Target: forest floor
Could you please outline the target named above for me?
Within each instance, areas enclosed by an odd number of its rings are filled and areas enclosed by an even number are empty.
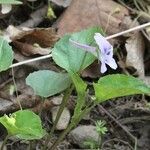
[[[90,27],[99,26],[105,31],[107,36],[124,31],[138,25],[150,22],[150,4],[149,0],[48,0],[36,0],[32,2],[25,0],[22,5],[13,5],[9,13],[5,14],[0,13],[0,26],[1,32],[5,38],[10,39],[14,54],[13,64],[17,63],[49,54],[49,50],[64,34],[77,32]],[[70,132],[62,142],[58,145],[57,149],[87,149],[87,145],[89,145],[89,150],[92,147],[90,142],[85,144],[85,140],[88,136],[93,141],[98,136],[93,129],[96,121],[101,120],[106,121],[107,132],[102,136],[100,149],[105,150],[150,150],[150,100],[149,96],[141,95],[134,95],[119,98],[107,101],[95,107],[82,119],[77,127]],[[26,85],[25,80],[28,75],[33,72],[39,70],[48,70],[59,71],[60,69],[51,58],[47,58],[27,63],[18,65],[0,73],[0,115],[9,114],[19,110],[17,99],[19,100],[23,109],[30,109],[37,113],[41,112],[41,108],[43,105],[43,108],[41,116],[44,128],[48,131],[50,130],[53,124],[53,115],[55,115],[62,99],[62,95],[58,94],[47,98],[43,103],[38,95],[36,97],[30,87]],[[107,73],[103,74],[99,73],[99,64],[95,62],[83,71],[81,75],[84,80],[90,85],[93,81],[95,82],[104,75],[120,73],[134,76],[142,80],[148,85],[150,85],[150,27],[146,27],[145,29],[126,34],[110,40],[115,49],[117,49],[114,55],[118,65],[118,69],[114,71],[115,70],[108,69]],[[57,138],[60,134],[67,126],[73,113],[75,105],[76,95],[73,93],[66,107],[66,112],[59,123],[49,143],[50,146]],[[16,139],[17,138],[9,138],[7,144],[7,150],[26,150],[29,146],[29,142]],[[41,145],[44,145],[44,139],[32,141],[32,149],[40,150]],[[0,124],[0,136],[1,144],[7,134],[6,129]],[[93,94],[91,89],[89,93]]]

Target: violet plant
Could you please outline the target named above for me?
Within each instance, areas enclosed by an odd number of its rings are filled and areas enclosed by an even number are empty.
[[[110,66],[111,68],[116,69],[117,69],[117,65],[113,57],[113,46],[99,33],[95,33],[95,34],[94,38],[99,48],[97,51],[96,47],[89,46],[85,44],[81,44],[70,39],[70,43],[71,42],[77,47],[85,50],[86,51],[91,53],[96,56],[96,54],[98,58],[101,62],[101,70],[100,68],[101,73],[105,73],[107,70],[106,64]]]
[[[97,59],[101,62],[101,66],[100,71],[103,73],[107,71],[107,64],[113,69],[117,68],[116,62],[113,57],[113,48],[111,44],[102,36],[103,33],[101,29],[97,27],[92,27],[94,28],[87,29],[80,32],[66,35],[59,40],[54,46],[52,50],[52,56],[54,61],[57,65],[63,69],[63,71],[56,72],[48,70],[41,70],[31,73],[26,79],[26,83],[33,88],[35,94],[45,98],[61,93],[64,95],[56,118],[51,130],[46,132],[42,127],[40,117],[36,115],[32,112],[28,110],[19,110],[19,114],[18,112],[13,113],[10,117],[6,116],[0,117],[0,121],[6,128],[8,132],[12,136],[16,136],[21,139],[32,140],[41,138],[45,136],[45,143],[43,149],[44,150],[48,149],[48,144],[51,137],[54,133],[56,126],[63,111],[71,95],[73,90],[75,90],[77,94],[75,109],[69,125],[60,135],[56,141],[53,144],[50,149],[55,149],[57,146],[70,131],[77,126],[84,116],[87,113],[98,104],[110,99],[118,97],[136,94],[150,94],[150,87],[146,86],[143,82],[134,77],[121,74],[117,74],[107,75],[101,78],[95,83],[93,83],[93,88],[95,92],[92,96],[94,100],[88,92],[88,84],[80,77],[80,73]],[[0,61],[2,60],[2,65],[0,65],[0,70],[4,70],[8,69],[11,61],[4,67],[5,61],[2,56],[6,55],[4,49],[9,49],[9,57],[13,55],[10,52],[10,47],[4,40],[0,39],[0,43],[1,47],[0,52]],[[29,134],[29,126],[31,123],[35,125]],[[24,115],[29,119],[22,117],[18,120],[17,114],[18,116]],[[90,97],[88,101],[86,97]],[[32,138],[28,136],[31,134]],[[23,122],[26,121],[26,124]],[[28,115],[31,117],[27,117]]]

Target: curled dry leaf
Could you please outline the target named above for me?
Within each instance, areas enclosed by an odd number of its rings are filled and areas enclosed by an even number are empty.
[[[35,55],[34,54],[46,55],[50,53],[51,52],[50,48],[43,48],[41,47],[37,44],[33,44],[33,45],[25,43],[17,42],[19,41],[14,41],[13,43],[17,49],[21,51],[22,54],[26,56],[30,56],[31,54]]]
[[[144,71],[144,62],[143,57],[145,45],[144,44],[143,38],[140,32],[136,32],[127,40],[125,45],[127,53],[126,62],[126,66],[129,67],[129,66],[135,68],[140,79],[141,78],[143,79],[145,74]]]
[[[17,50],[21,51],[21,53],[27,56],[38,54],[43,55],[49,54],[50,52],[50,47],[52,47],[57,40],[58,38],[54,29],[55,28],[37,28],[33,29],[27,28],[17,28],[13,26],[9,26],[4,34],[5,39],[9,40],[7,41],[12,41],[13,45],[17,48]]]
[[[129,67],[129,66],[135,68],[138,75],[140,79],[142,79],[145,83],[145,84],[149,86],[150,84],[150,78],[149,76],[145,76],[145,71],[144,67],[145,69],[144,62],[144,52],[145,44],[143,40],[143,38],[140,32],[136,32],[135,34],[130,37],[127,41],[126,46],[125,44],[127,53],[126,62],[126,66]]]

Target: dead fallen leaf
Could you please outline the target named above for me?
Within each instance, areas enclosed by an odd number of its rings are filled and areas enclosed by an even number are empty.
[[[20,51],[21,51],[22,54],[26,56],[35,55],[35,54],[46,55],[50,53],[51,52],[50,48],[42,48],[37,44],[32,45],[27,43],[17,42],[19,41],[14,41],[13,44],[16,48],[17,49]]]
[[[18,28],[11,25],[6,29],[6,30],[4,34],[4,38],[5,36],[9,37],[12,42],[18,40],[22,42],[25,42],[31,44],[37,43],[43,47],[49,47],[53,46],[54,42],[56,42],[57,39],[58,41],[58,35],[57,37],[56,32],[54,28],[35,28],[33,29],[24,27]]]
[[[70,33],[82,30],[83,29],[93,26],[101,26],[104,30],[107,25],[107,34],[113,34],[129,28],[130,24],[125,22],[124,21],[127,15],[128,17],[129,15],[129,13],[127,9],[126,8],[111,0],[103,1],[105,0],[83,0],[85,1],[77,0],[73,0],[71,4],[58,21],[56,25],[56,26],[58,29],[58,34],[62,36],[63,35],[67,33]],[[130,18],[130,23],[132,22]]]
[[[127,40],[125,45],[127,53],[126,61],[126,65],[127,67],[131,66],[129,67],[134,67],[137,71],[138,76],[143,79],[145,75],[143,57],[145,46],[143,39],[143,38],[140,32],[136,32],[128,39]]]
[[[50,46],[51,48],[58,39],[58,36],[57,36],[54,28],[37,28],[33,29],[27,28],[17,28],[13,26],[9,26],[4,34],[5,40],[6,38],[9,42],[12,41],[13,45],[23,54],[26,56],[35,55],[35,54],[46,55],[50,53]]]

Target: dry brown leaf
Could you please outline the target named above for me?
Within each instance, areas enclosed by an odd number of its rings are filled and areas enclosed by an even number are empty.
[[[57,36],[54,28],[37,28],[33,29],[27,28],[17,28],[13,26],[9,26],[4,34],[5,39],[8,39],[8,41],[12,41],[12,42],[21,53],[27,56],[38,54],[42,55],[46,55],[50,53],[50,46],[51,48],[58,39],[58,36]]]
[[[32,45],[27,43],[17,42],[19,41],[14,41],[13,43],[17,50],[18,49],[23,55],[27,56],[36,55],[34,54],[46,55],[50,53],[51,52],[50,48],[42,48],[37,44]]]
[[[58,36],[57,36],[54,28],[34,28],[34,29],[22,27],[23,28],[18,28],[11,25],[6,29],[6,32],[4,34],[4,38],[5,36],[9,37],[12,42],[17,40],[28,43],[32,44],[37,43],[43,47],[49,47],[53,46],[53,45],[56,41],[58,38]]]
[[[144,68],[143,56],[144,52],[145,45],[143,39],[143,38],[140,32],[135,32],[134,35],[133,35],[127,40],[125,45],[127,53],[126,62],[126,66],[134,67],[137,71],[138,76],[143,79],[145,75]]]
[[[111,0],[105,0],[107,1],[101,0],[83,0],[85,1],[77,0],[73,0],[71,4],[65,12],[61,17],[57,23],[56,26],[58,29],[58,34],[62,36],[63,35],[67,33],[70,33],[82,30],[83,29],[93,26],[100,26],[104,29],[107,28],[107,32],[109,34],[107,35],[116,33],[126,29],[129,28],[129,23],[127,23],[124,21],[127,15],[128,17],[129,15],[129,13],[127,9],[126,8]],[[113,12],[117,11],[116,12],[116,13]],[[130,23],[133,21],[129,20],[131,21]]]

